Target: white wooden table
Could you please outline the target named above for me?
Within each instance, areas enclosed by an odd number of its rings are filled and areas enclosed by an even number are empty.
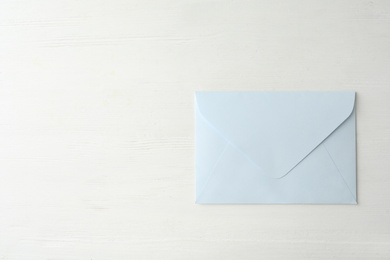
[[[184,1],[176,0],[142,1],[120,0],[104,1],[2,0],[0,4],[0,259],[15,260],[67,259],[302,259],[390,259],[390,1],[311,1],[307,0],[283,1]],[[193,94],[197,90],[357,90],[358,174],[358,205],[231,205],[207,206],[194,204],[194,121]]]

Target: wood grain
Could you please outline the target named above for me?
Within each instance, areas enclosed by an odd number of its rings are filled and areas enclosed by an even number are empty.
[[[0,259],[290,259],[390,259],[390,104],[390,1],[305,1],[221,1],[189,0],[135,1],[131,0],[93,1],[4,0],[0,2]],[[234,205],[216,206],[194,205],[194,123],[193,94],[197,90],[357,90],[358,178],[358,206],[324,205]]]

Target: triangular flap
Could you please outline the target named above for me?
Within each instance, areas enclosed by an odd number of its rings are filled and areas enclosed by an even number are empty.
[[[272,178],[280,178],[284,176],[314,149],[351,115],[354,107],[355,93],[350,91],[308,92],[238,92],[196,92],[196,100],[198,108],[204,117],[219,133],[225,139]]]

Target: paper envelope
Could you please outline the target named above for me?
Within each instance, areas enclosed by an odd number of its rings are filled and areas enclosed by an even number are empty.
[[[244,203],[283,204],[356,204],[356,148],[355,125],[355,92],[347,91],[314,92],[307,91],[303,92],[195,92],[196,133],[195,154],[196,184],[196,204],[239,204]]]

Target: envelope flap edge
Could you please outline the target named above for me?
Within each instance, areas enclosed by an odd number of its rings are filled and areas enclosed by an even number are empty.
[[[203,117],[207,120],[228,140],[242,151],[265,172],[272,178],[283,178],[298,164],[341,125],[352,114],[355,104],[355,91],[306,92],[308,91],[299,92],[212,92],[201,92],[195,92],[196,105]],[[296,155],[293,150],[297,149]]]

